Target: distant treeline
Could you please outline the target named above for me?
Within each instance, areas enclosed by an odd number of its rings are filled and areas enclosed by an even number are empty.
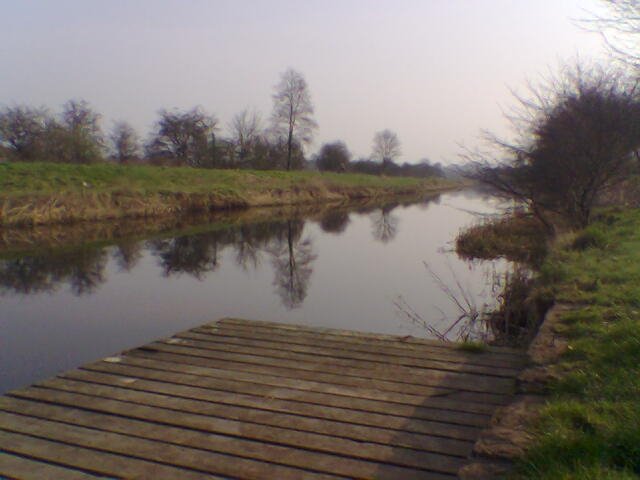
[[[235,116],[229,125],[227,137],[219,135],[217,119],[200,108],[183,111],[160,110],[153,132],[144,143],[133,127],[125,121],[116,122],[108,133],[103,132],[100,115],[84,100],[69,100],[59,114],[53,114],[48,109],[25,106],[7,107],[0,109],[0,159],[12,161],[34,161],[76,163],[92,163],[102,161],[211,168],[287,169],[288,151],[287,138],[262,128],[259,115],[254,112],[244,111]],[[444,175],[439,164],[432,165],[427,160],[417,164],[397,165],[392,159],[384,162],[365,158],[352,161],[351,155],[343,142],[334,142],[323,145],[318,153],[306,159],[301,145],[295,138],[292,142],[291,168],[299,169],[306,168],[340,172],[347,171],[364,173],[422,177]]]

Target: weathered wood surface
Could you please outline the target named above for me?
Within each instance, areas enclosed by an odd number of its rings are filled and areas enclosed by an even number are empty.
[[[0,479],[87,479],[91,478],[216,479],[452,479],[469,456],[474,442],[496,408],[508,401],[525,358],[516,350],[492,348],[483,353],[465,353],[454,346],[426,340],[231,319],[225,319],[73,370],[48,381],[0,397]]]

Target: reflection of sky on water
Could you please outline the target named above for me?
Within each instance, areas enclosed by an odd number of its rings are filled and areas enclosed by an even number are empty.
[[[469,192],[448,193],[427,204],[381,208],[359,213],[333,210],[313,222],[298,218],[140,242],[125,242],[102,249],[78,248],[36,257],[0,261],[0,390],[16,387],[110,354],[226,316],[405,335],[424,335],[424,330],[404,320],[397,312],[393,301],[399,295],[440,331],[448,326],[442,317],[456,318],[458,312],[425,269],[424,262],[445,281],[459,279],[479,307],[491,299],[491,274],[505,270],[506,262],[471,264],[460,260],[450,251],[457,231],[475,220],[470,211],[490,213],[497,207],[493,201]]]

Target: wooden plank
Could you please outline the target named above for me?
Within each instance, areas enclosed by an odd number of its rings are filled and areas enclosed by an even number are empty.
[[[362,336],[356,337],[351,336],[351,332],[347,332],[343,335],[340,330],[335,334],[327,334],[311,329],[300,329],[296,326],[287,328],[267,328],[255,326],[250,323],[235,323],[231,324],[222,322],[196,328],[192,331],[213,334],[249,334],[263,336],[269,336],[275,339],[296,341],[302,343],[307,343],[314,340],[327,341],[326,346],[348,350],[360,350],[364,348],[373,351],[419,358],[440,358],[444,360],[455,361],[476,360],[486,364],[508,366],[509,364],[526,361],[526,357],[522,351],[510,353],[506,355],[492,351],[488,348],[479,353],[465,351],[459,348],[459,344],[454,342],[450,343],[438,342],[438,345],[423,345],[412,343],[413,337],[394,337],[388,340],[380,340],[375,337]]]
[[[439,436],[409,433],[370,427],[366,427],[310,418],[302,416],[272,412],[268,413],[258,410],[162,396],[139,391],[109,387],[58,381],[57,385],[63,388],[53,390],[38,388],[25,389],[15,393],[15,397],[54,402],[70,406],[76,405],[85,408],[97,408],[95,404],[76,394],[92,395],[99,398],[133,403],[139,405],[182,412],[190,414],[203,415],[220,419],[312,433],[326,436],[414,449],[459,456],[467,456],[470,452],[473,442],[460,440]],[[222,422],[224,430],[210,430],[222,434],[236,434],[227,428],[229,422]],[[176,421],[175,417],[171,417],[165,422],[172,423]],[[127,415],[126,408],[123,412],[114,412],[120,415]],[[74,403],[74,398],[78,398],[84,403]],[[178,426],[188,426],[183,421],[179,421]],[[209,428],[217,426],[213,422]]]
[[[109,432],[88,428],[2,412],[0,416],[0,428],[9,431],[29,434],[57,441],[96,448],[116,453],[124,453],[143,459],[166,463],[206,473],[237,476],[241,478],[261,480],[265,478],[292,479],[331,479],[337,476],[308,470],[288,468],[271,463],[257,461],[211,451],[184,447],[173,444]],[[380,447],[376,449],[385,456],[380,462],[398,466],[411,467],[402,469],[403,474],[397,478],[424,478],[426,473],[416,469],[423,469],[428,471],[455,474],[465,460],[445,456],[405,450]],[[368,445],[364,445],[365,455],[376,453]]]
[[[128,456],[116,455],[102,451],[57,442],[19,433],[0,430],[0,444],[5,451],[71,467],[79,468],[105,476],[119,478],[134,478],[144,480],[203,480],[203,472],[197,472],[151,462]],[[205,477],[209,480],[229,480],[229,477],[213,476]]]
[[[239,325],[257,329],[262,328],[271,331],[279,331],[301,332],[328,337],[338,337],[356,342],[363,339],[366,343],[372,342],[394,344],[399,343],[407,347],[415,347],[423,351],[432,348],[456,350],[456,342],[446,342],[410,336],[406,337],[395,335],[373,333],[322,327],[311,327],[303,325],[294,325],[283,323],[230,318],[224,318],[207,324],[207,326],[214,326]],[[522,350],[514,348],[492,346],[488,345],[485,350],[495,355],[507,357],[522,357]]]
[[[277,464],[330,473],[342,476],[371,479],[380,478],[380,464],[356,459],[340,455],[333,455],[267,443],[253,441],[235,437],[212,434],[207,431],[193,430],[165,425],[173,417],[173,424],[186,420],[185,427],[189,427],[190,416],[182,415],[176,420],[175,412],[156,409],[152,421],[145,422],[123,417],[72,408],[11,399],[2,403],[1,408],[6,411],[18,410],[25,414],[81,426],[86,426],[104,431],[112,432],[216,452],[227,453],[250,459],[263,460]],[[384,478],[402,478],[413,473],[402,468],[393,468],[383,462],[386,471]],[[300,478],[297,470],[293,470],[293,477],[289,470],[281,468],[282,472],[277,478]],[[236,475],[244,476],[243,459],[239,458],[234,465]],[[309,478],[316,478],[315,473],[309,472],[304,474]],[[57,397],[49,397],[49,401],[56,401]],[[429,478],[428,474],[422,474],[421,477]],[[201,419],[200,424],[207,425]],[[111,411],[117,414],[122,412]]]
[[[106,479],[107,477],[91,474],[80,471],[58,466],[50,463],[46,463],[21,456],[17,456],[0,451],[0,478],[4,479],[27,480],[87,480]]]
[[[486,426],[495,408],[508,402],[525,357],[517,350],[491,348],[483,355],[464,353],[452,346],[426,340],[229,319],[173,336],[89,365],[0,398],[0,476],[85,479],[100,476],[135,478],[228,478],[253,480],[277,478],[283,480],[356,478],[369,479],[452,479],[468,457],[480,429]]]
[[[234,456],[175,445],[160,441],[156,441],[51,421],[43,419],[3,412],[0,416],[0,429],[14,433],[21,433],[67,444],[98,449],[104,451],[171,465],[199,472],[199,474],[229,476],[255,480],[262,480],[266,478],[279,478],[288,480],[321,479],[327,480],[336,479],[334,475],[316,473],[306,470],[292,469],[269,463],[245,459]]]
[[[168,397],[172,403],[183,400],[200,402],[204,404],[201,408],[214,410],[220,407],[236,406],[245,408],[249,411],[256,411],[258,416],[262,412],[288,413],[325,421],[330,425],[334,422],[348,425],[378,428],[384,431],[395,432],[399,435],[406,433],[426,434],[462,440],[475,441],[479,433],[479,428],[399,416],[391,413],[385,414],[286,400],[236,392],[232,393],[220,390],[215,391],[194,387],[134,378],[124,377],[90,371],[78,370],[67,373],[63,378],[42,382],[43,386],[64,390],[86,392],[93,390],[98,395],[102,395],[100,388],[116,387],[119,391],[133,390],[154,395],[148,401],[153,405],[163,406],[162,399]]]
[[[429,387],[424,387],[421,394],[412,394],[376,389],[371,385],[362,384],[358,386],[319,381],[310,379],[308,374],[302,375],[287,375],[282,372],[273,372],[268,368],[262,368],[252,365],[246,368],[243,363],[238,366],[232,362],[218,361],[210,359],[156,352],[140,351],[136,350],[120,358],[120,363],[208,377],[221,377],[242,379],[258,383],[339,395],[413,405],[419,405],[428,397],[438,397],[442,398],[464,393],[467,401],[482,402],[488,404],[499,405],[504,403],[506,396],[480,392],[470,392],[451,388]]]
[[[119,363],[98,362],[84,367],[85,370],[122,375],[125,383],[137,378],[198,387],[206,389],[245,393],[272,398],[310,403],[325,406],[332,406],[385,414],[391,413],[400,416],[475,426],[485,427],[495,406],[486,404],[475,404],[440,398],[428,398],[416,405],[410,405],[303,390],[254,383],[250,381],[219,379],[177,372],[140,367]]]
[[[287,355],[283,358],[276,358],[269,356],[263,356],[251,348],[239,349],[235,352],[218,350],[185,343],[170,343],[154,342],[140,349],[145,352],[160,352],[209,359],[208,365],[215,366],[221,361],[231,364],[243,371],[262,372],[279,375],[345,385],[364,386],[381,390],[422,395],[424,391],[429,392],[431,387],[440,387],[475,392],[510,394],[514,392],[514,380],[510,379],[458,372],[446,372],[438,370],[410,369],[392,365],[377,365],[373,370],[356,366],[336,365],[329,361],[320,362],[317,358],[298,358],[294,355]],[[136,349],[129,353],[136,354]]]
[[[507,368],[521,368],[526,362],[526,357],[509,356],[505,358],[488,353],[469,353],[453,348],[431,350],[405,346],[400,340],[394,343],[386,342],[378,345],[374,342],[368,343],[363,338],[355,342],[346,341],[339,337],[326,337],[303,332],[287,331],[269,332],[263,329],[258,329],[234,324],[230,326],[206,326],[193,329],[194,333],[207,334],[213,336],[228,336],[242,338],[253,338],[308,346],[313,345],[337,349],[348,352],[371,353],[426,360],[435,360],[453,363],[466,363],[476,365],[491,366]]]
[[[245,334],[244,336],[230,336],[219,332],[214,335],[199,333],[195,331],[187,331],[175,335],[162,341],[172,344],[185,340],[190,344],[205,348],[212,348],[220,350],[236,351],[234,347],[249,347],[264,356],[273,356],[279,358],[297,358],[304,359],[305,355],[314,359],[329,362],[335,365],[358,366],[365,368],[374,369],[381,365],[386,366],[390,364],[411,368],[471,373],[502,377],[513,378],[519,374],[520,369],[515,368],[479,365],[472,364],[465,362],[456,362],[436,360],[432,358],[424,359],[395,355],[384,355],[330,347],[324,347],[269,340]],[[287,356],[288,352],[299,356]]]

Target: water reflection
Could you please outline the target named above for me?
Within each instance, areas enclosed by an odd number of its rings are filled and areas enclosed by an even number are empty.
[[[448,281],[447,259],[458,278],[468,283],[479,307],[483,304],[481,292],[492,293],[480,264],[472,266],[448,252],[457,232],[475,221],[470,211],[496,212],[496,204],[466,192],[453,192],[425,201],[336,205],[223,212],[199,217],[90,224],[0,232],[0,341],[0,392],[19,387],[77,366],[225,316],[399,335],[429,336],[429,330],[399,319],[392,300],[399,294],[437,330],[444,333],[452,325],[439,317],[456,318],[457,310],[430,278],[423,265],[425,260]],[[484,330],[460,332],[454,326],[450,335],[484,336]],[[496,272],[503,272],[507,263],[496,263]],[[503,330],[504,321],[492,323]],[[478,323],[469,327],[487,328]]]
[[[385,244],[391,242],[396,236],[398,232],[399,218],[391,213],[397,206],[397,204],[389,204],[375,211],[371,214],[372,224],[372,233],[375,240]]]
[[[163,277],[168,278],[184,275],[203,281],[220,267],[223,250],[233,248],[235,264],[246,272],[258,269],[267,258],[273,270],[273,284],[282,304],[289,309],[300,307],[305,300],[313,271],[313,265],[318,256],[314,249],[313,238],[304,235],[305,225],[310,221],[316,222],[323,232],[336,235],[344,234],[351,222],[353,215],[367,215],[372,225],[372,238],[387,245],[398,235],[399,218],[393,213],[400,203],[388,203],[381,206],[365,204],[352,208],[328,208],[316,214],[293,211],[279,220],[222,226],[216,223],[201,225],[195,229],[189,226],[184,233],[142,240],[132,236],[117,239],[110,247],[98,242],[72,247],[54,247],[0,259],[0,294],[36,294],[56,291],[66,284],[76,296],[92,294],[107,281],[107,265],[112,258],[118,272],[132,272],[147,253],[155,258]],[[110,231],[131,231],[134,229],[111,227]],[[427,205],[434,197],[421,203]]]
[[[304,226],[304,220],[288,220],[282,235],[277,235],[268,250],[271,254],[275,277],[273,283],[282,302],[289,309],[299,307],[303,302],[306,296],[311,275],[313,271],[312,264],[317,257],[313,252],[313,246],[311,238],[301,239]]]
[[[350,220],[350,216],[348,212],[343,210],[330,210],[321,217],[319,224],[323,231],[327,233],[340,234],[344,232],[349,224]]]
[[[181,236],[169,239],[152,240],[149,244],[149,248],[152,254],[158,257],[159,263],[165,277],[169,277],[173,275],[187,274],[199,280],[205,279],[205,275],[216,270],[219,265],[218,257],[221,246],[225,240],[226,232],[219,232],[218,231]]]
[[[113,254],[114,259],[120,271],[128,272],[135,268],[138,263],[141,259],[143,255],[144,246],[142,242],[130,239],[118,242],[115,247]]]
[[[107,251],[103,249],[80,249],[71,251],[41,253],[31,256],[18,257],[0,261],[0,294],[14,293],[25,294],[36,294],[46,292],[54,292],[63,284],[67,283],[75,295],[89,294],[94,292],[106,281],[105,270],[109,257]]]

